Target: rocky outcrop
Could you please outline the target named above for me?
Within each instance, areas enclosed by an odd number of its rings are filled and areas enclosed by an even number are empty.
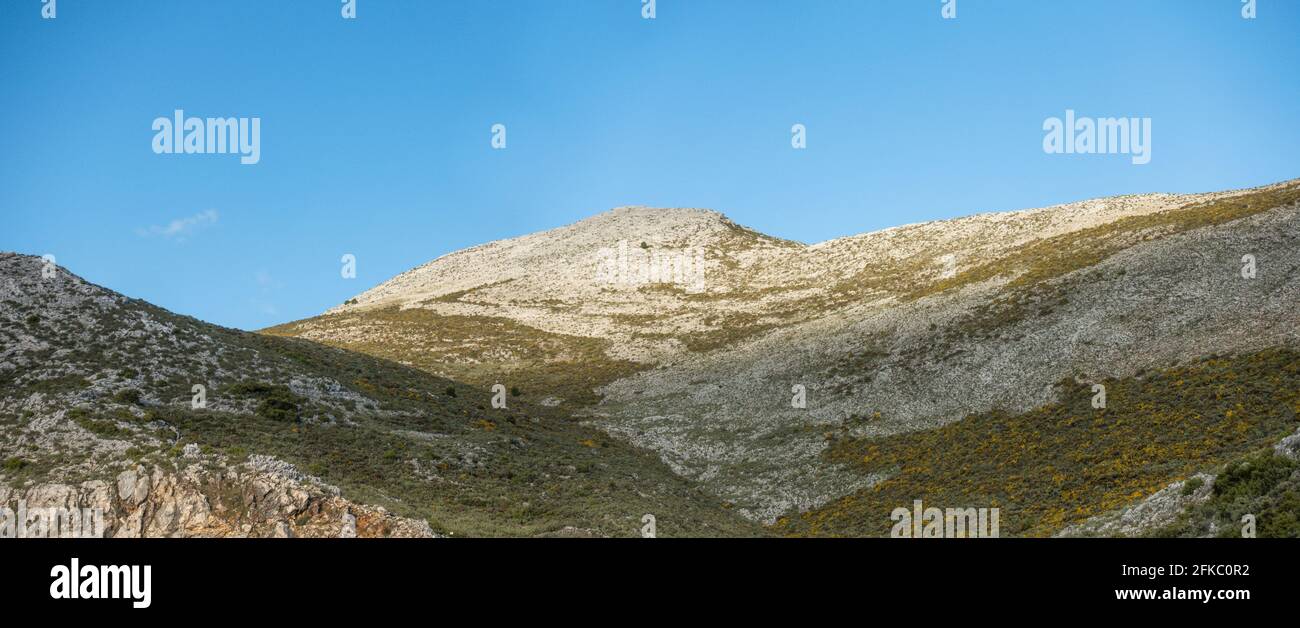
[[[1300,459],[1300,429],[1296,432],[1284,438],[1274,445],[1274,450],[1275,454],[1289,458],[1293,460]]]
[[[104,536],[118,538],[164,537],[435,537],[427,523],[394,516],[380,507],[361,505],[342,498],[334,491],[246,465],[229,469],[206,469],[195,465],[178,472],[140,467],[121,472],[113,482],[89,481],[77,485],[61,484],[39,484],[19,490],[0,485],[0,504],[17,512],[21,503],[25,511],[49,508],[102,512]]]

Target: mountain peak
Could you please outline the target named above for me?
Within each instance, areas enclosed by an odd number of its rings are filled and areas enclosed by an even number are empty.
[[[715,210],[704,208],[676,207],[664,207],[641,205],[626,205],[614,207],[592,217],[629,215],[644,216],[673,216],[706,219],[727,219],[722,213]]]
[[[710,209],[675,207],[632,206],[619,206],[574,223],[570,227],[581,229],[623,229],[650,236],[666,235],[684,228],[697,228],[710,229],[731,227],[735,224],[721,213]]]

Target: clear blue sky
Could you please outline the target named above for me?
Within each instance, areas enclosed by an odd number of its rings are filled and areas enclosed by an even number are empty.
[[[1239,0],[1094,1],[959,0],[957,20],[940,19],[940,0],[658,0],[656,20],[642,20],[640,0],[358,0],[358,19],[342,20],[338,0],[59,0],[56,20],[41,20],[39,0],[4,0],[0,10],[0,250],[55,254],[60,264],[96,283],[211,322],[250,329],[311,316],[406,269],[465,246],[555,227],[622,204],[709,207],[769,234],[810,242],[912,222],[1126,193],[1202,191],[1256,185],[1300,176],[1300,1],[1259,0],[1257,20],[1242,20]],[[1047,155],[1042,151],[1043,121],[1069,108],[1090,116],[1150,116],[1153,121],[1153,161],[1135,167],[1126,156]],[[156,155],[151,121],[178,108],[191,115],[261,117],[261,163],[249,167],[227,155]],[[358,278],[341,279],[339,259],[346,252],[358,257]],[[508,149],[492,151],[489,127],[506,123]],[[807,125],[808,149],[791,149],[790,126]]]

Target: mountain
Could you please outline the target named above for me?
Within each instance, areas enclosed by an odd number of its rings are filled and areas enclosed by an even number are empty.
[[[661,536],[850,536],[890,534],[893,510],[920,501],[942,508],[998,508],[1003,536],[1233,536],[1250,514],[1261,536],[1300,536],[1300,306],[1299,181],[1209,194],[1129,196],[911,225],[809,245],[763,235],[707,210],[622,207],[564,227],[451,253],[394,278],[317,317],[253,333],[221,328],[110,291],[32,256],[0,253],[0,506],[99,508],[112,536],[638,536],[650,514]]]
[[[1259,188],[1212,193],[1125,196],[911,225],[809,245],[762,235],[709,210],[621,207],[565,227],[454,252],[399,275],[316,317],[263,330],[268,336],[300,338],[372,355],[476,386],[517,386],[526,398],[656,456],[747,519],[787,535],[888,534],[891,510],[922,498],[949,507],[999,507],[1004,534],[1046,535],[1084,529],[1191,477],[1216,477],[1252,456],[1272,456],[1270,447],[1296,429],[1297,272],[1300,256],[1295,233],[1300,183],[1289,181]],[[1287,488],[1273,482],[1238,500],[1285,520]],[[1227,510],[1182,523],[1177,534],[1217,533]],[[1105,407],[1095,407],[1098,384],[1105,387]]]
[[[511,398],[503,409],[489,403],[493,392],[379,359],[308,342],[221,328],[107,290],[32,256],[2,253],[0,263],[0,507],[35,509],[54,506],[102,509],[108,536],[640,536],[645,514],[657,515],[658,533],[665,536],[763,535],[763,528],[742,519],[650,455],[525,399]],[[202,386],[203,403],[198,408],[196,386]]]

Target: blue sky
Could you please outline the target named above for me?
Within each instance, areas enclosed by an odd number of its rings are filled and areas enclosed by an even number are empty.
[[[1258,18],[1242,20],[1239,0],[1106,1],[958,0],[958,19],[941,19],[941,0],[658,0],[655,20],[642,20],[640,0],[357,0],[357,20],[343,20],[338,1],[58,0],[56,20],[41,20],[41,0],[4,0],[0,10],[0,250],[55,254],[60,264],[96,283],[217,324],[253,329],[312,315],[411,267],[465,246],[559,226],[622,204],[709,207],[771,235],[812,242],[900,224],[1126,193],[1204,191],[1256,185],[1300,176],[1300,1],[1258,0]],[[1145,116],[1153,120],[1152,163],[1137,167],[1124,155],[1046,155],[1042,122],[1068,109],[1085,116]],[[178,109],[199,117],[261,117],[261,162],[243,166],[234,155],[155,155],[151,122]],[[339,277],[342,254],[357,255],[357,279]],[[791,148],[790,126],[807,125],[807,149]],[[490,127],[507,125],[507,149],[492,150]]]

